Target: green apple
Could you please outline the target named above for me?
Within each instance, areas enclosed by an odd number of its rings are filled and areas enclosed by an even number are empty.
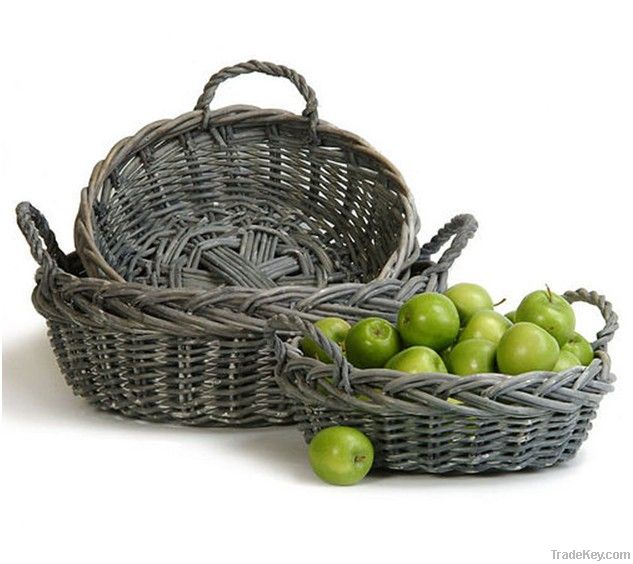
[[[464,341],[472,339],[484,339],[497,344],[506,330],[512,326],[512,322],[503,315],[497,312],[490,310],[482,310],[473,314],[459,336],[459,341]]]
[[[347,321],[337,317],[327,317],[319,320],[314,324],[325,336],[340,346],[344,344],[345,339],[351,327]],[[319,359],[323,362],[328,363],[332,362],[331,358],[320,348],[314,340],[308,337],[304,337],[300,343],[301,348],[306,356]]]
[[[376,317],[371,317],[362,320],[353,325],[349,331],[345,340],[345,347],[347,359],[355,366],[359,368],[382,368],[388,360],[401,350],[401,340],[394,326],[384,319]]]
[[[458,283],[447,289],[445,295],[449,297],[457,308],[462,325],[466,324],[475,312],[483,310],[493,310],[493,302],[489,294],[483,287],[476,284],[468,283]]]
[[[562,346],[562,351],[567,351],[575,355],[580,361],[585,366],[590,364],[594,357],[594,352],[591,345],[583,336],[576,332],[575,332],[567,343]]]
[[[446,373],[447,371],[445,364],[439,354],[430,348],[423,346],[412,346],[400,352],[390,359],[385,366],[386,368],[414,374],[423,373]]]
[[[574,312],[570,304],[563,298],[547,289],[533,292],[529,294],[521,301],[516,313],[516,322],[531,322],[543,328],[555,338],[561,347],[574,335],[576,321]]]
[[[369,471],[373,463],[374,457],[373,445],[366,435],[356,429],[345,426],[334,426],[319,431],[312,439],[309,446],[309,460],[312,468],[316,475],[326,482],[336,485],[352,485],[362,480]]]
[[[552,369],[555,372],[561,372],[573,367],[582,365],[582,364],[578,357],[569,351],[561,350],[559,357],[557,361]]]
[[[496,343],[483,339],[478,339],[463,340],[456,344],[449,355],[448,366],[451,373],[459,375],[466,375],[482,373],[494,373],[495,367]]]
[[[514,375],[537,370],[551,370],[558,359],[560,350],[556,339],[538,325],[527,322],[518,322],[506,331],[498,344],[496,357],[498,369],[505,374]]]
[[[459,314],[453,302],[444,295],[437,293],[424,293],[415,296],[406,302],[399,310],[397,322],[397,328],[404,342],[409,346],[425,346],[436,350],[441,350],[451,344],[456,338],[460,328]]]
[[[513,323],[517,322],[516,321],[516,309],[505,314],[505,317]]]

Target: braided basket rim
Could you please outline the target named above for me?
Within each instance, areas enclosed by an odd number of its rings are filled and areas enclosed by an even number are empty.
[[[292,285],[263,289],[245,286],[223,286],[202,292],[195,288],[160,288],[133,282],[122,282],[86,275],[77,253],[66,254],[60,249],[55,235],[43,214],[28,202],[22,202],[16,209],[17,222],[30,247],[31,254],[39,265],[33,296],[34,307],[45,317],[65,322],[78,323],[97,329],[115,329],[123,331],[155,331],[165,334],[197,336],[216,330],[236,337],[253,331],[262,332],[268,329],[268,321],[276,315],[293,312],[313,321],[319,318],[331,302],[343,299],[346,306],[355,307],[360,303],[367,307],[377,308],[392,307],[393,300],[401,301],[428,287],[435,288],[445,285],[448,271],[475,233],[478,225],[474,217],[466,214],[456,216],[442,227],[421,249],[420,273],[415,272],[407,279],[393,278],[331,285],[317,289],[309,285]],[[436,263],[430,258],[450,242]],[[229,312],[233,318],[222,317]],[[106,312],[104,304],[110,305]]]
[[[606,346],[618,327],[618,319],[609,302],[601,295],[581,289],[563,295],[569,302],[582,301],[598,306],[605,317],[606,324],[592,344],[596,358],[587,366],[576,366],[561,372],[545,371],[534,371],[518,375],[496,373],[465,376],[442,373],[405,374],[391,369],[358,369],[345,360],[337,346],[326,339],[310,321],[293,316],[277,316],[270,325],[276,328],[286,327],[314,339],[334,361],[330,364],[305,356],[299,347],[299,337],[285,341],[275,334],[274,339],[277,362],[276,381],[288,396],[311,409],[327,408],[342,411],[354,411],[372,417],[431,415],[491,417],[502,416],[533,417],[550,412],[571,412],[585,405],[598,405],[603,395],[614,390],[615,377],[611,372],[611,360]],[[299,374],[291,378],[290,370]],[[319,386],[309,385],[317,381]],[[381,382],[383,387],[375,387]]]
[[[253,329],[233,327],[229,332],[229,325],[235,325],[238,320],[232,319],[230,324],[210,321],[204,313],[211,307],[215,313],[227,312],[234,316],[238,312],[242,314],[244,323],[257,326],[258,330],[264,332],[268,327],[268,319],[289,310],[275,304],[275,297],[280,294],[291,294],[296,300],[291,311],[315,322],[320,315],[302,310],[302,304],[317,301],[327,302],[328,295],[336,294],[349,296],[349,302],[353,304],[356,296],[372,293],[377,290],[394,289],[415,293],[418,288],[424,288],[437,279],[437,274],[419,275],[406,282],[396,279],[376,280],[366,283],[357,282],[327,286],[317,297],[314,287],[306,285],[279,286],[271,289],[236,286],[221,287],[203,292],[194,288],[158,288],[134,282],[122,282],[89,276],[83,277],[59,269],[42,266],[36,270],[36,284],[32,291],[35,309],[46,318],[58,321],[77,323],[81,304],[76,302],[76,297],[84,293],[92,296],[90,303],[103,305],[117,299],[123,299],[129,308],[118,312],[103,313],[98,317],[81,314],[81,324],[91,328],[123,331],[153,331],[163,334],[178,336],[203,336],[213,329],[232,334],[236,337],[251,333]],[[160,304],[164,316],[151,316],[144,311],[144,305],[151,304]],[[38,298],[40,291],[54,309],[43,309]],[[257,300],[264,302],[260,307],[256,305]]]

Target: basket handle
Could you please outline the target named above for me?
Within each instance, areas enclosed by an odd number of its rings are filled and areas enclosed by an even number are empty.
[[[284,330],[298,333],[302,336],[312,338],[316,343],[332,360],[333,383],[337,386],[342,387],[347,393],[351,392],[351,386],[349,377],[352,369],[352,365],[344,355],[340,347],[328,338],[311,322],[295,314],[278,314],[268,321],[268,329],[273,333],[278,330]],[[275,335],[275,338],[279,339],[279,337]]]
[[[58,267],[65,268],[67,261],[67,256],[59,247],[54,233],[50,228],[46,219],[41,212],[28,202],[21,202],[16,208],[16,214],[18,226],[29,244],[32,256],[40,266],[47,268],[54,268]]]
[[[454,217],[441,228],[432,239],[423,245],[419,257],[412,267],[412,274],[416,275],[423,273],[429,274],[434,273],[442,273],[448,271],[454,262],[459,256],[470,240],[475,234],[478,228],[478,222],[472,214],[461,214]],[[446,249],[437,262],[431,261],[431,256],[439,251],[439,250],[452,239],[450,246]]]
[[[619,327],[617,314],[613,311],[611,303],[602,295],[594,291],[589,291],[583,288],[580,288],[574,291],[567,291],[562,295],[569,303],[582,302],[596,306],[600,311],[605,321],[605,326],[597,334],[597,338],[592,344],[593,350],[603,350],[608,342],[612,339],[615,332]]]
[[[318,122],[317,101],[315,92],[307,83],[303,76],[290,68],[272,63],[254,60],[245,62],[223,68],[211,76],[196,104],[195,110],[205,110],[212,101],[219,85],[226,80],[244,74],[257,72],[277,77],[282,77],[291,81],[299,91],[306,102],[306,106],[302,115],[309,119],[311,133],[315,136]]]

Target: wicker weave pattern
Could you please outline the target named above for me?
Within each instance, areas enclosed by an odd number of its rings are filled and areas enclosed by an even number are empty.
[[[77,254],[66,255],[59,249],[54,235],[43,216],[27,202],[17,208],[18,223],[30,245],[33,256],[40,265],[33,297],[34,306],[48,321],[50,338],[61,369],[73,390],[99,408],[147,420],[202,426],[258,426],[291,422],[291,405],[274,380],[275,357],[271,341],[267,334],[267,320],[274,315],[298,312],[310,320],[329,314],[349,317],[352,309],[360,316],[367,309],[389,312],[400,301],[418,292],[444,287],[447,271],[475,232],[476,223],[471,216],[459,216],[442,228],[434,238],[423,247],[423,260],[414,266],[423,272],[407,281],[391,279],[362,283],[337,284],[315,292],[314,286],[288,286],[265,289],[231,286],[211,290],[154,288],[139,284],[86,277]],[[435,264],[429,258],[452,238],[450,246]]]
[[[475,375],[464,377],[447,374],[403,375],[396,371],[381,369],[360,370],[351,366],[337,347],[332,345],[312,324],[295,316],[278,316],[271,326],[289,328],[314,338],[335,361],[329,365],[303,356],[295,342],[286,342],[276,336],[277,378],[280,386],[297,404],[295,417],[307,441],[322,428],[339,424],[348,424],[359,428],[371,438],[376,449],[376,464],[390,469],[438,473],[475,473],[492,470],[515,470],[550,466],[573,456],[586,436],[602,396],[612,389],[613,377],[606,345],[617,328],[617,318],[609,302],[597,293],[581,289],[564,294],[568,302],[582,301],[598,306],[607,323],[593,344],[597,356],[588,367],[576,367],[560,373],[540,371],[512,377],[500,374]]]
[[[193,112],[148,125],[133,136],[122,140],[95,168],[89,186],[83,192],[75,233],[76,247],[90,275],[157,286],[211,289],[225,284],[263,288],[292,285],[323,287],[331,283],[361,282],[408,275],[420,252],[415,238],[420,226],[410,193],[397,169],[360,138],[318,120],[316,96],[301,75],[281,65],[251,61],[223,69],[210,78]],[[307,101],[303,115],[246,106],[233,106],[212,112],[207,109],[220,82],[253,71],[289,79]]]

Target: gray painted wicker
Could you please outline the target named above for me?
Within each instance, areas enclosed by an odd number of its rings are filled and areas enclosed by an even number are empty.
[[[393,304],[418,292],[445,287],[447,271],[474,233],[477,224],[471,216],[458,216],[441,229],[433,239],[423,246],[420,260],[414,266],[422,271],[408,280],[388,279],[362,283],[337,284],[317,290],[312,286],[283,286],[265,289],[229,286],[203,291],[196,288],[154,288],[142,284],[87,277],[77,254],[64,255],[44,217],[26,201],[17,207],[18,223],[39,266],[32,298],[35,308],[48,322],[50,340],[62,372],[75,393],[102,409],[145,420],[201,426],[260,426],[292,422],[291,405],[274,380],[274,351],[266,329],[268,319],[277,314],[297,311],[311,320],[328,314],[348,316],[350,308],[362,314],[357,302],[377,311],[393,309]],[[450,241],[450,246],[435,264],[431,257]]]
[[[564,294],[569,302],[581,301],[598,306],[606,322],[593,345],[596,357],[589,366],[573,368],[563,372],[533,372],[515,376],[489,374],[464,377],[447,374],[425,374],[411,375],[387,369],[356,369],[349,364],[338,347],[329,341],[309,322],[294,316],[280,316],[271,321],[271,327],[292,329],[315,339],[334,360],[333,365],[303,356],[297,345],[298,337],[289,342],[275,336],[276,354],[278,359],[277,378],[281,388],[296,403],[295,418],[307,442],[318,430],[335,425],[347,425],[358,428],[369,436],[376,450],[375,466],[393,470],[435,473],[476,473],[499,470],[510,471],[551,466],[574,456],[588,432],[603,395],[612,390],[613,379],[606,345],[617,328],[617,316],[603,296],[581,289]],[[384,310],[370,313],[394,319],[395,308],[390,315],[384,316]],[[463,403],[450,402],[450,397]]]
[[[360,137],[318,120],[316,95],[299,73],[285,67],[266,62],[250,61],[220,70],[210,78],[194,110],[179,117],[149,124],[136,134],[119,142],[94,170],[88,187],[84,189],[75,229],[76,249],[90,275],[163,287],[196,287],[206,289],[229,285],[269,288],[290,285],[323,287],[333,283],[361,282],[407,276],[419,253],[416,236],[420,226],[412,197],[398,170]],[[219,85],[231,77],[256,72],[286,78],[294,84],[307,103],[302,116],[284,111],[236,105],[211,112],[208,108]]]

